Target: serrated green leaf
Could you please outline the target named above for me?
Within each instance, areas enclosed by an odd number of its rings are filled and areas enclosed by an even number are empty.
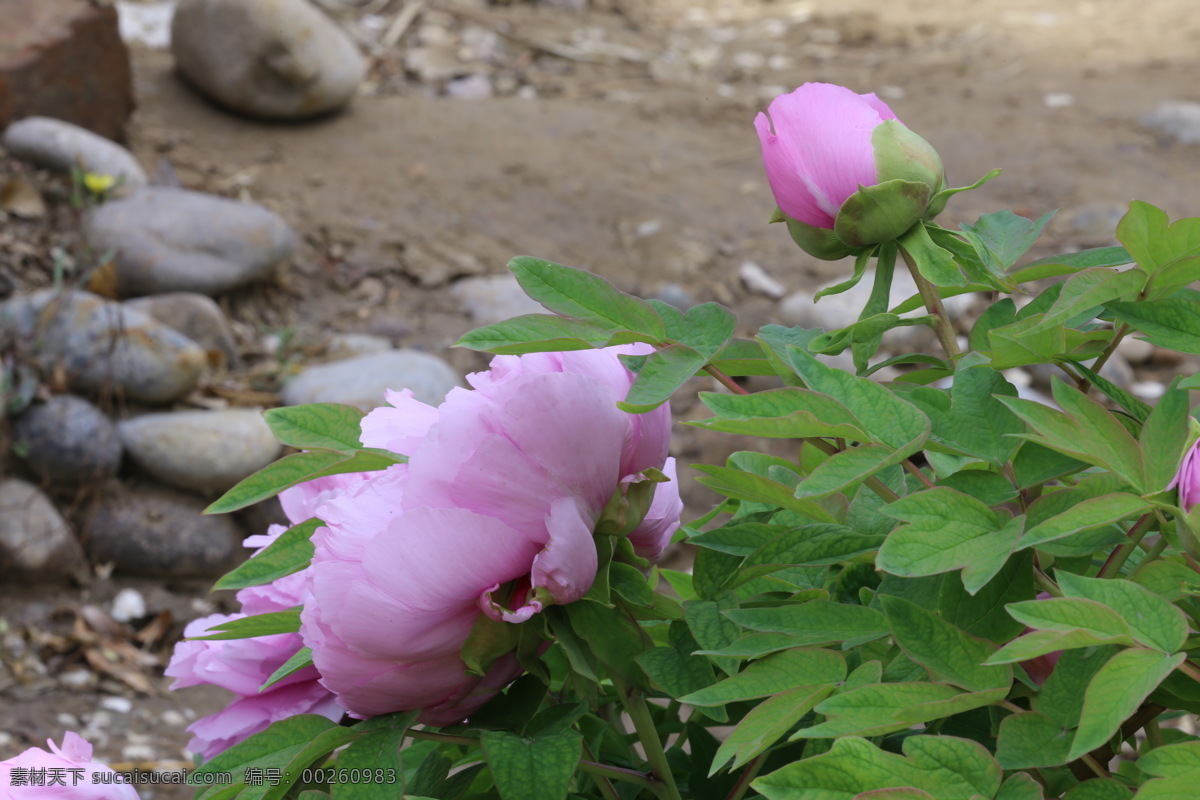
[[[899,597],[883,596],[881,602],[896,644],[915,662],[927,668],[935,681],[950,683],[970,691],[979,691],[1009,687],[1012,682],[1012,670],[1005,666],[984,666],[984,662],[997,648],[991,643],[968,634],[942,619],[936,614]]]
[[[709,772],[710,776],[731,760],[730,770],[736,770],[776,743],[781,738],[820,702],[833,691],[834,686],[792,686],[767,699],[750,711],[725,738],[717,752]]]
[[[318,519],[313,518],[289,528],[264,549],[219,579],[213,586],[214,590],[238,589],[265,584],[306,568],[309,564],[314,553],[311,536],[323,523]]]
[[[352,455],[331,451],[314,451],[287,455],[244,479],[204,510],[206,514],[226,513],[237,510],[274,496],[283,490],[304,482],[328,475],[382,470],[401,461],[375,452],[359,450]]]
[[[219,632],[204,636],[188,637],[188,641],[223,640],[249,638],[285,633],[299,632],[300,626],[300,606],[292,609],[255,615],[228,621],[212,626],[207,630]]]
[[[1083,708],[1078,729],[1067,758],[1073,760],[1104,744],[1137,709],[1146,698],[1185,658],[1185,654],[1165,655],[1159,652],[1137,648],[1131,648],[1117,653],[1101,668],[1085,690]]]
[[[542,737],[526,738],[502,731],[483,731],[480,741],[498,791],[502,800],[564,800],[569,790],[572,777],[581,757],[582,741],[580,734],[569,730]]]
[[[1089,578],[1058,570],[1056,577],[1065,596],[1071,598],[1083,598],[1100,603],[1111,609],[1125,621],[1133,638],[1141,644],[1168,654],[1176,652],[1183,647],[1189,632],[1187,620],[1183,612],[1164,598],[1144,587],[1127,580]]]
[[[315,403],[269,409],[263,412],[263,416],[278,440],[283,444],[303,450],[326,449],[347,453],[361,449],[360,427],[364,412],[353,406],[330,403]]]
[[[1021,518],[1003,522],[993,511],[976,499],[948,488],[934,488],[904,497],[883,509],[883,513],[909,523],[894,530],[880,549],[876,563],[879,568],[902,577],[918,577],[962,569],[963,584],[973,595],[1000,570],[1012,552],[1021,531]]]
[[[551,311],[587,322],[612,332],[627,330],[644,334],[659,340],[665,338],[665,326],[657,312],[644,301],[620,291],[604,278],[586,271],[527,256],[520,256],[509,261],[509,267],[526,293]]]
[[[753,662],[740,672],[713,685],[679,698],[681,702],[695,706],[716,706],[773,695],[799,685],[814,687],[841,682],[846,676],[845,658],[838,652],[819,649],[794,649],[777,653]]]

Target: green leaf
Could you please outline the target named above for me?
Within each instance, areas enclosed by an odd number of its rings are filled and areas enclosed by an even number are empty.
[[[708,357],[684,344],[673,344],[667,347],[658,349],[647,358],[639,371],[624,401],[618,403],[618,407],[630,413],[642,413],[652,410],[662,404],[682,385],[704,367]]]
[[[901,450],[894,450],[884,445],[862,445],[846,449],[831,456],[815,468],[810,475],[799,483],[795,491],[796,497],[823,497],[846,489],[860,483],[881,470],[900,462],[919,448],[914,444]]]
[[[1053,597],[1010,604],[1007,608],[1011,616],[1031,628],[1064,633],[1077,630],[1085,631],[1103,639],[1109,639],[1123,643],[1131,642],[1131,633],[1125,621],[1116,611],[1097,601],[1076,597]]]
[[[1065,596],[1090,600],[1103,604],[1121,616],[1129,627],[1130,634],[1139,643],[1167,654],[1174,653],[1183,647],[1189,632],[1188,622],[1183,612],[1161,596],[1140,585],[1127,580],[1088,578],[1059,570],[1055,575]]]
[[[576,633],[586,642],[591,651],[606,668],[626,682],[640,687],[645,683],[643,673],[634,660],[645,650],[648,643],[645,633],[624,608],[618,605],[616,609],[608,608],[594,602],[584,601],[567,604],[564,608]]]
[[[1051,717],[1031,711],[1009,715],[1001,721],[996,744],[996,757],[1002,767],[1009,770],[1048,767],[1066,764],[1069,760],[1068,755],[1074,735],[1074,730],[1065,729]]]
[[[1150,494],[1164,491],[1175,475],[1189,440],[1189,401],[1188,392],[1173,384],[1159,400],[1152,413],[1146,418],[1139,439],[1145,475],[1145,491]]]
[[[717,417],[686,423],[706,429],[774,438],[801,438],[816,437],[847,438],[856,441],[868,441],[868,435],[860,428],[857,420],[840,403],[826,395],[804,389],[783,388],[744,395],[704,392],[699,393],[700,399]]]
[[[963,583],[969,593],[975,594],[1002,568],[1019,538],[1022,518],[1002,522],[992,510],[976,499],[948,488],[934,488],[904,497],[886,507],[884,513],[908,523],[896,529],[880,549],[876,564],[879,568],[902,577],[918,577],[962,569]]]
[[[207,630],[219,632],[206,636],[188,637],[188,641],[222,640],[252,638],[282,633],[291,633],[298,632],[300,628],[300,606],[292,609],[255,615],[228,621],[212,626]]]
[[[776,771],[755,780],[750,786],[769,800],[852,800],[859,793],[888,788],[915,788],[939,798],[994,798],[1001,785],[1002,772],[995,761],[981,745],[969,740],[947,736],[913,736],[905,739],[902,745],[904,756],[884,751],[861,737],[849,737],[835,741],[827,753],[793,762]]]
[[[920,274],[936,287],[965,285],[966,281],[952,255],[949,251],[935,244],[924,224],[920,223],[910,228],[905,234],[896,240],[899,245],[915,263]]]
[[[582,321],[549,314],[528,314],[477,328],[462,336],[454,346],[475,350],[491,352],[502,355],[518,355],[532,352],[581,350],[604,346],[610,343],[614,337],[610,329]]]
[[[1124,493],[1117,493],[1093,498],[1079,503],[1056,515],[1026,530],[1017,545],[1018,550],[1033,547],[1090,529],[1110,525],[1146,511],[1153,506],[1135,495]]]
[[[1063,795],[1063,800],[1130,800],[1130,791],[1120,780],[1095,778],[1074,786]]]
[[[1117,237],[1137,262],[1151,277],[1147,293],[1152,298],[1160,297],[1196,280],[1192,256],[1200,247],[1200,220],[1193,218],[1180,220],[1171,225],[1165,212],[1149,204],[1134,200],[1129,211],[1117,226]]]
[[[283,490],[304,482],[329,475],[380,470],[401,462],[380,453],[359,450],[349,457],[344,453],[329,451],[314,451],[287,455],[244,479],[204,510],[206,514],[226,513],[240,509],[276,495]]]
[[[769,608],[738,609],[725,611],[725,616],[743,627],[762,632],[786,634],[795,637],[797,645],[817,645],[851,641],[859,643],[886,636],[890,632],[884,616],[878,611],[864,606],[848,605],[825,600],[814,600],[798,605]],[[732,640],[721,645],[731,644]],[[714,649],[706,645],[706,649]]]
[[[1010,603],[1033,599],[1036,594],[1032,568],[1033,553],[1026,553],[1012,557],[998,574],[973,596],[966,591],[960,580],[950,577],[942,581],[937,603],[939,614],[947,622],[969,633],[994,642],[1005,642],[1023,632],[1024,626],[1010,617],[1004,607]]]
[[[1073,363],[1073,368],[1107,397],[1118,405],[1140,423],[1144,423],[1151,413],[1151,407],[1131,394],[1081,363]]]
[[[335,750],[354,741],[362,736],[362,732],[347,727],[336,727],[322,731],[301,747],[284,766],[282,778],[277,784],[272,784],[261,796],[263,800],[281,800],[292,786],[300,780],[305,770],[322,760]]]
[[[825,365],[803,350],[792,346],[786,351],[789,362],[811,390],[828,395],[838,402],[858,421],[860,429],[869,433],[874,442],[895,451],[912,452],[929,436],[930,422],[921,411],[880,384]]]
[[[697,478],[697,482],[735,499],[759,502],[797,512],[817,521],[832,523],[836,521],[831,514],[815,502],[794,497],[793,488],[767,478],[738,469],[711,465],[693,465],[693,469],[704,473],[704,477]]]
[[[670,645],[655,648],[642,653],[636,659],[652,681],[660,687],[671,697],[677,699],[685,695],[704,689],[715,682],[715,675],[708,659],[692,654],[701,648],[683,622],[672,622],[670,626]]]
[[[1168,297],[1152,301],[1126,302],[1110,302],[1106,307],[1121,321],[1131,326],[1143,334],[1143,338],[1156,346],[1185,353],[1200,354],[1200,303],[1190,298]]]
[[[696,650],[697,655],[725,656],[740,659],[754,659],[773,653],[798,647],[804,644],[796,637],[788,634],[772,633],[752,633],[738,639],[731,644],[718,650]]]
[[[582,736],[570,730],[530,739],[502,731],[484,731],[481,736],[481,744],[498,791],[502,800],[565,800],[582,752]]]
[[[1123,246],[1109,246],[1089,249],[1072,253],[1055,255],[1029,263],[1013,272],[1012,277],[1015,282],[1022,283],[1073,273],[1093,267],[1110,267],[1128,264],[1134,260]]]
[[[752,375],[775,376],[776,371],[767,359],[759,342],[751,340],[733,339],[711,361],[712,366],[731,376],[748,376]]]
[[[288,660],[273,672],[259,688],[259,692],[264,691],[285,678],[301,670],[313,665],[312,650],[307,647],[302,647],[288,659]]]
[[[1115,419],[1106,408],[1055,378],[1052,382],[1052,391],[1055,400],[1064,411],[1059,411],[1033,401],[1013,398],[999,399],[1026,422],[1035,433],[1021,436],[1077,459],[1109,469],[1135,488],[1143,484],[1141,455],[1136,442],[1123,425]]]
[[[973,246],[980,259],[992,274],[1002,279],[1011,267],[1035,242],[1056,212],[1049,212],[1034,222],[1007,210],[983,215],[973,224],[960,225],[967,239]]]
[[[361,449],[360,427],[364,412],[353,406],[330,403],[316,403],[270,409],[263,412],[264,418],[277,438],[282,444],[304,450],[319,449],[328,449],[340,452],[350,453]]]
[[[695,706],[715,706],[772,695],[799,685],[814,687],[838,683],[846,677],[846,662],[842,655],[834,651],[819,649],[795,649],[781,652],[751,663],[743,671],[713,685],[679,698],[680,702]]]
[[[1068,758],[1074,760],[1104,744],[1137,709],[1146,698],[1186,658],[1183,653],[1168,656],[1155,651],[1136,648],[1121,651],[1111,658],[1099,671],[1085,690],[1082,715]]]
[[[646,302],[618,290],[607,280],[589,272],[526,256],[511,259],[509,267],[526,293],[549,310],[562,315],[591,323],[611,332],[628,330],[662,340],[666,334],[663,321],[657,312]]]
[[[1084,696],[1079,687],[1085,687],[1119,648],[1114,645],[1105,645],[1084,649],[1074,649],[1063,652],[1054,669],[1032,701],[1033,710],[1051,717],[1064,729],[1071,729],[1077,726],[1081,715]]]
[[[1066,334],[1061,326],[1042,327],[1041,323],[1042,317],[1035,314],[1004,326],[992,328],[987,334],[988,347],[992,354],[992,366],[998,370],[1027,365],[1051,362],[1066,350]]]
[[[986,351],[990,348],[988,335],[994,329],[1015,323],[1016,307],[1012,298],[1005,297],[990,305],[986,308],[976,321],[969,334],[968,343],[969,348],[974,351]]]
[[[360,738],[352,743],[338,755],[335,775],[353,775],[352,770],[369,771],[374,775],[376,770],[381,770],[384,778],[394,775],[400,784],[384,781],[330,782],[330,792],[333,800],[394,800],[398,789],[403,792],[407,787],[403,785],[405,770],[400,754],[400,749],[407,734],[409,725],[415,717],[415,712],[388,718],[375,718],[382,727],[371,729]]]
[[[1041,318],[1038,325],[1027,333],[1035,334],[1043,329],[1064,326],[1071,320],[1084,312],[1119,299],[1134,296],[1143,288],[1147,275],[1139,269],[1130,269],[1119,271],[1109,268],[1097,267],[1084,270],[1070,277],[1063,285],[1058,297]]]
[[[1193,741],[1162,746],[1141,755],[1137,763],[1138,768],[1153,777],[1139,788],[1135,800],[1190,800],[1194,797],[1197,783],[1200,779],[1200,743]],[[1110,800],[1106,797],[1097,800]]]
[[[308,566],[314,553],[311,536],[323,523],[318,519],[312,518],[288,529],[261,551],[219,579],[213,586],[213,590],[230,590],[266,584],[285,576],[300,571]]]
[[[778,567],[800,565],[815,566],[836,564],[877,549],[884,540],[883,536],[860,534],[851,528],[839,525],[818,524],[801,526],[783,533],[753,551],[743,564],[740,577],[743,581],[758,574],[768,574]]]
[[[722,352],[730,342],[736,329],[737,318],[731,311],[714,302],[707,302],[690,308],[686,313],[681,314],[673,307],[656,306],[667,325],[666,334],[669,339],[685,344],[704,355],[705,359],[710,359]]]
[[[789,527],[784,525],[746,522],[734,522],[716,529],[697,534],[688,538],[688,543],[704,548],[739,556],[747,556],[789,531]]]
[[[927,668],[935,681],[950,683],[970,691],[981,691],[989,689],[1008,688],[1012,682],[1012,670],[1005,666],[983,666],[984,661],[997,649],[992,643],[972,636],[950,624],[933,613],[899,597],[883,596],[881,602],[896,643],[913,661]]]
[[[734,602],[730,599],[723,599],[719,601],[705,600],[697,600],[689,601],[684,604],[685,620],[693,636],[700,646],[706,650],[717,650],[732,644],[739,636],[741,632],[737,624],[726,617],[722,612],[732,607]]]
[[[1033,777],[1026,773],[1016,773],[1010,775],[1005,781],[996,795],[994,800],[1044,800],[1044,794],[1041,786]]]
[[[792,686],[767,699],[750,711],[725,738],[717,752],[709,772],[710,777],[732,758],[731,770],[736,770],[773,745],[834,690],[834,686]]]
[[[813,296],[813,303],[818,302],[822,297],[840,294],[853,288],[862,280],[875,249],[863,249],[856,257],[852,275],[848,280],[819,290]]]
[[[1023,423],[1005,406],[997,400],[997,396],[1015,397],[1018,391],[997,372],[985,365],[956,371],[950,395],[939,389],[923,387],[908,393],[908,399],[927,415],[932,424],[931,440],[959,454],[983,459],[999,466],[1008,462],[1021,443],[1010,435],[1025,431]]]
[[[209,779],[223,782],[225,772],[231,774],[235,781],[241,780],[247,766],[264,767],[283,767],[306,745],[328,730],[340,728],[336,723],[320,715],[303,714],[292,716],[272,724],[266,729],[229,748],[197,768],[189,778],[189,785],[206,786]]]
[[[1023,662],[1046,654],[1080,648],[1087,648],[1114,643],[1131,644],[1131,637],[1124,635],[1109,635],[1079,628],[1073,628],[1065,631],[1055,630],[1038,630],[1019,637],[1011,641],[990,657],[987,663],[994,664]]]
[[[790,738],[832,738],[853,735],[874,736],[907,729],[914,725],[948,717],[998,702],[1008,693],[1006,688],[966,694],[949,685],[921,681],[876,684],[834,694],[816,706],[815,711],[826,716],[825,722],[798,731]]]

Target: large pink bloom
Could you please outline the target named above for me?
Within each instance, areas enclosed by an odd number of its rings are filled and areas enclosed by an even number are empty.
[[[29,748],[13,758],[0,762],[0,800],[49,800],[56,797],[65,800],[139,800],[139,795],[131,785],[122,783],[115,772],[103,764],[92,761],[92,746],[75,732],[66,732],[61,748],[48,739],[49,752],[40,748]]]
[[[336,720],[344,713],[332,694],[318,682],[319,675],[313,666],[300,670],[261,692],[259,687],[303,645],[298,633],[244,639],[179,641],[165,673],[175,679],[172,690],[209,683],[227,689],[236,696],[225,709],[196,721],[187,729],[194,735],[188,746],[206,761],[279,720],[298,714],[318,714]],[[252,615],[286,610],[304,602],[308,596],[305,573],[297,572],[265,585],[244,588],[236,594],[243,611],[233,615],[213,615],[192,621],[185,629],[185,637],[204,636],[214,625]],[[290,521],[294,524],[310,519],[317,503],[363,481],[364,475],[356,474],[321,478],[282,492],[280,498]],[[266,535],[247,537],[245,544],[256,549],[255,555],[277,538],[286,528],[273,525]]]
[[[548,605],[570,603],[586,594],[596,576],[597,560],[593,530],[600,513],[623,479],[631,479],[650,467],[674,473],[667,457],[670,415],[665,406],[646,415],[631,415],[617,409],[633,379],[616,355],[643,350],[627,348],[495,358],[490,371],[469,376],[473,390],[454,389],[437,409],[414,400],[410,392],[390,393],[391,406],[374,410],[362,423],[362,444],[408,454],[410,462],[389,468],[320,505],[317,515],[327,524],[314,535],[316,552],[308,574],[311,597],[302,614],[302,635],[323,680],[352,714],[363,717],[421,708],[423,723],[444,725],[463,720],[520,672],[512,657],[500,658],[485,677],[467,675],[458,652],[481,614],[510,624],[525,621]],[[641,555],[658,557],[678,524],[678,490],[674,480],[657,486],[651,513],[630,538]]]
[[[778,96],[769,104],[767,112],[758,114],[754,122],[760,139],[767,178],[779,208],[789,216],[816,228],[832,229],[838,212],[844,202],[861,187],[879,183],[872,139],[873,130],[884,121],[898,118],[874,93],[860,95],[842,86],[819,83],[806,83],[790,93]]]

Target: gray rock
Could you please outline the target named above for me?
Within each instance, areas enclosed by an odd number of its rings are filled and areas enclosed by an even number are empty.
[[[491,81],[485,74],[474,73],[467,76],[449,81],[444,88],[447,96],[458,99],[471,100],[478,100],[490,98],[494,93]]]
[[[146,186],[148,177],[131,152],[115,142],[74,124],[46,117],[28,117],[10,125],[5,131],[3,139],[4,147],[14,156],[52,170],[65,173],[78,166],[88,172],[109,175],[121,181],[122,185],[133,188]]]
[[[53,574],[66,575],[80,570],[84,565],[83,554],[69,527],[48,499],[33,485],[14,479],[0,480],[0,574],[8,578],[37,577]]]
[[[457,281],[451,288],[451,295],[457,300],[475,323],[485,325],[526,314],[548,313],[544,307],[524,293],[515,277],[510,274],[503,275],[469,277]]]
[[[130,400],[152,403],[168,403],[194,389],[206,364],[205,352],[188,338],[142,313],[86,292],[43,290],[30,295],[14,297],[0,305],[0,340],[9,335],[46,374],[61,367],[72,390],[87,394],[116,393]]]
[[[279,454],[281,447],[263,418],[260,410],[239,408],[221,410],[187,411],[148,414],[121,421],[118,426],[120,438],[130,458],[150,476],[169,485],[202,493],[224,492],[242,479],[272,462]]]
[[[211,295],[272,276],[275,267],[292,256],[297,240],[295,234],[279,216],[262,207],[177,188],[146,187],[123,199],[106,203],[88,215],[84,227],[85,238],[96,251],[114,250],[118,293],[125,296],[178,292],[194,292]]]
[[[326,348],[326,354],[329,358],[337,360],[386,352],[394,349],[389,339],[379,335],[350,333],[339,333],[331,337]]]
[[[215,576],[229,569],[241,553],[240,532],[231,517],[220,515],[204,515],[205,502],[186,493],[150,485],[128,487],[115,481],[106,487],[96,504],[85,513],[82,528],[85,551],[94,562],[111,562],[121,571],[145,575],[171,577]]]
[[[288,405],[321,402],[343,403],[368,410],[385,404],[385,390],[412,389],[417,400],[434,405],[440,404],[449,390],[461,384],[458,374],[442,359],[420,351],[405,349],[344,360],[309,367],[283,386],[282,401]]]
[[[173,292],[129,300],[123,304],[127,307],[148,315],[180,332],[208,351],[219,353],[228,367],[235,368],[240,366],[241,360],[230,324],[223,311],[217,303],[205,295],[189,292]]]
[[[695,296],[685,288],[676,283],[670,283],[662,286],[652,298],[669,304],[684,312],[698,303]]]
[[[1184,101],[1170,101],[1162,103],[1151,113],[1140,118],[1142,123],[1175,139],[1182,144],[1192,144],[1200,142],[1200,103]]]
[[[107,479],[115,475],[121,461],[122,449],[115,426],[107,416],[88,401],[72,395],[54,395],[46,403],[33,406],[15,421],[13,431],[16,448],[23,456],[30,469],[44,481],[57,486],[74,487]]]
[[[312,4],[303,0],[181,0],[176,9],[171,30],[171,45],[178,69],[190,82],[216,102],[250,116],[272,119],[300,119],[335,111],[350,102],[365,74],[365,62],[353,40]]]
[[[1154,356],[1156,349],[1154,345],[1143,339],[1137,338],[1133,335],[1128,335],[1117,345],[1116,352],[1132,364],[1143,364],[1149,362]]]

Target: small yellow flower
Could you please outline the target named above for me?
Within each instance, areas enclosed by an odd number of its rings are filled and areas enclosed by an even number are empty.
[[[115,178],[111,175],[88,172],[84,175],[83,182],[88,191],[94,194],[99,195],[103,194],[110,190],[115,186],[116,182]]]

